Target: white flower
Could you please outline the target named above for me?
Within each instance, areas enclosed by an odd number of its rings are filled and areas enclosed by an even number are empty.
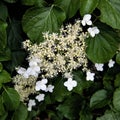
[[[35,90],[37,91],[41,90],[45,91],[47,87],[46,86],[46,85],[48,81],[47,79],[42,79],[41,81],[37,81],[36,83]]]
[[[88,25],[92,25],[91,16],[90,14],[86,14],[85,16],[84,14],[83,20],[81,22],[83,26]]]
[[[110,59],[108,64],[109,68],[113,67],[115,63],[115,60],[114,62],[111,58],[111,61]]]
[[[92,72],[88,71],[87,72],[86,80],[90,80],[93,81],[94,79],[95,73],[90,73]]]
[[[39,102],[40,102],[44,100],[45,95],[44,94],[40,94],[35,97]]]
[[[18,67],[20,68],[16,68],[18,74],[23,75],[26,71],[26,69],[22,67]]]
[[[99,30],[97,27],[89,27],[88,30],[89,34],[90,32],[91,37],[95,37],[96,34],[99,34],[100,31]]]
[[[75,87],[77,86],[77,82],[74,80],[71,79],[73,78],[68,78],[68,79],[64,84],[64,86],[66,86],[69,92],[70,91],[74,88],[72,87]]]
[[[40,72],[40,67],[38,66],[32,66],[28,67],[28,69],[26,71],[26,72],[28,75],[28,76],[32,75],[36,77],[38,77],[38,75]]]
[[[104,64],[100,63],[95,63],[95,68],[96,66],[97,71],[103,71],[103,68]]]
[[[45,91],[48,92],[52,93],[53,92],[54,86],[52,85],[48,85],[48,86]]]
[[[28,111],[31,111],[32,110],[32,106],[35,106],[36,105],[35,100],[30,99],[28,105]]]

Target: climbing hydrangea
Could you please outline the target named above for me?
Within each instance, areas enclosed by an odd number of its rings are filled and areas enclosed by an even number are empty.
[[[83,18],[83,20],[76,20],[74,24],[69,24],[66,26],[61,28],[59,33],[51,33],[47,32],[43,33],[44,42],[42,42],[39,44],[34,44],[29,40],[27,40],[23,42],[23,46],[29,53],[29,55],[27,59],[29,63],[28,68],[20,67],[16,68],[17,72],[20,75],[16,75],[13,79],[14,84],[15,82],[15,88],[20,95],[22,101],[30,100],[28,102],[28,110],[31,111],[32,107],[36,105],[36,100],[39,102],[43,101],[45,97],[45,92],[50,92],[51,94],[54,90],[54,85],[51,84],[51,81],[49,84],[49,79],[51,79],[59,74],[66,79],[68,80],[64,82],[64,86],[66,87],[68,91],[70,91],[75,87],[77,86],[77,81],[73,80],[73,76],[72,74],[73,70],[80,68],[85,72],[86,72],[88,68],[87,69],[88,60],[86,56],[86,48],[85,39],[89,37],[89,35],[93,37],[97,34],[99,33],[99,29],[96,27],[90,27],[89,26],[88,31],[84,32],[82,27],[87,25],[91,26],[92,25],[91,16],[90,14],[86,14]],[[94,80],[95,73],[92,73],[88,71],[87,74],[86,80]],[[34,94],[36,95],[35,100],[29,99],[30,94]],[[98,68],[98,66],[95,68],[102,70],[102,67]]]

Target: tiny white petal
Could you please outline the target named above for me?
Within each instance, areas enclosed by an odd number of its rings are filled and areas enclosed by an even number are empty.
[[[20,68],[15,68],[17,69],[17,73],[22,75],[22,73],[23,75],[25,71],[26,73],[26,69],[22,67],[18,67]]]
[[[114,60],[113,62],[112,58],[110,61],[109,59],[108,67],[110,68],[114,66],[115,62]]]
[[[89,26],[88,31],[91,36],[91,37],[95,37],[96,34],[99,34],[100,31],[99,30],[97,27],[90,27]]]
[[[88,71],[87,71],[86,75],[87,73],[86,80],[90,80],[93,81],[94,79],[95,73],[90,73],[92,72]]]
[[[48,85],[46,89],[46,92],[48,92],[52,93],[53,92],[54,86],[52,85]]]
[[[96,66],[97,71],[103,71],[103,68],[104,64],[100,63],[95,63],[95,68]]]
[[[70,91],[74,88],[72,87],[75,87],[77,86],[77,82],[74,80],[72,80],[72,78],[68,78],[68,79],[65,83],[64,81],[64,86],[66,86],[69,92]]]
[[[46,89],[46,85],[48,81],[47,79],[42,79],[41,81],[37,81],[36,83],[35,90],[37,91],[41,90],[45,91]]]
[[[32,111],[32,107],[30,105],[28,108],[28,111]]]
[[[40,102],[44,100],[45,95],[44,94],[40,94],[35,97],[39,102]]]
[[[83,26],[88,25],[92,25],[91,16],[90,14],[87,14],[83,16],[83,20],[81,22]]]

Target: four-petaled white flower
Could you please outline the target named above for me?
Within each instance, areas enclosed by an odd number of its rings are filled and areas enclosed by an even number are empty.
[[[48,92],[52,93],[54,88],[54,86],[52,85],[48,85],[45,91]]]
[[[35,106],[36,105],[35,100],[30,99],[28,103],[28,111],[31,111],[33,106]]]
[[[110,58],[108,65],[109,68],[113,67],[115,63],[115,61],[114,61],[111,59]]]
[[[96,34],[99,34],[100,31],[99,30],[97,27],[90,27],[89,26],[88,31],[91,36],[91,37],[95,37]]]
[[[84,14],[83,20],[81,22],[83,26],[88,25],[92,25],[91,16],[90,14],[86,14],[85,16]]]
[[[95,63],[95,68],[96,66],[97,71],[103,71],[103,68],[104,64],[100,63]]]
[[[36,83],[35,90],[37,91],[41,90],[45,91],[47,87],[46,86],[46,85],[48,81],[47,79],[42,79],[41,81],[37,81]]]
[[[88,71],[87,72],[86,80],[90,80],[93,81],[94,79],[95,73],[90,73],[92,72]]]
[[[45,94],[40,94],[35,97],[35,98],[40,102],[44,100]]]
[[[69,92],[70,91],[74,88],[72,87],[75,87],[77,86],[77,82],[74,80],[72,80],[72,78],[68,78],[68,79],[65,83],[64,81],[64,86],[66,86]]]

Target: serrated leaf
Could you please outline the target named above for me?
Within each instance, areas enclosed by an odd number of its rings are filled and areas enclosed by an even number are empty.
[[[26,119],[28,115],[28,111],[26,106],[22,103],[21,102],[18,108],[14,113],[12,119],[13,120],[26,120]]]
[[[67,18],[70,18],[74,16],[79,8],[80,8],[80,0],[55,0],[55,4],[63,9],[66,13]]]
[[[51,32],[55,32],[58,31],[58,30],[65,18],[65,12],[64,14],[63,10],[56,6],[52,5],[51,7],[37,8],[35,7],[28,10],[24,15],[22,23],[24,31],[26,32],[31,41],[39,43],[41,41],[43,41],[43,35],[42,33],[47,31]]]
[[[0,98],[0,115],[1,117],[4,113],[5,115],[5,108],[4,110],[3,99],[1,95]]]
[[[11,110],[9,111],[17,109],[19,105],[20,101],[20,97],[18,93],[16,92],[17,91],[12,88],[5,88],[4,86],[4,90],[2,94],[5,106],[6,106],[7,110]]]
[[[118,38],[116,33],[112,31],[112,29],[102,24],[100,25],[103,27],[98,26],[99,30],[100,28],[100,33],[94,37],[95,38],[90,37],[87,39],[86,40],[87,46],[87,50],[86,48],[87,55],[90,60],[95,63],[103,63],[107,62],[115,55],[118,48]]]
[[[0,84],[6,83],[11,81],[11,76],[10,75],[7,71],[3,70],[4,71],[0,72]]]
[[[101,21],[109,25],[114,28],[119,29],[120,29],[120,6],[119,8],[120,4],[120,0],[100,0],[98,8],[99,8],[101,12],[100,19]]]
[[[98,116],[96,120],[119,120],[120,116],[120,113],[118,112],[116,113],[112,111],[107,111],[103,116],[99,117]]]
[[[63,79],[64,81],[64,79],[60,77],[59,77],[55,78],[54,82],[55,81],[54,85],[55,87],[53,92],[52,95],[56,101],[60,102],[64,100],[63,99],[67,96],[71,94],[72,93],[68,91],[64,85]]]
[[[6,2],[10,3],[14,3],[18,0],[3,0]]]
[[[1,50],[5,49],[7,42],[7,34],[6,33],[7,23],[0,20],[0,53],[1,51]]]
[[[119,65],[120,63],[120,52],[118,52],[116,56],[116,61]]]
[[[114,91],[113,98],[113,104],[115,109],[119,111],[120,111],[120,88],[118,88]]]
[[[78,120],[79,114],[78,116],[80,109],[80,107],[82,103],[82,98],[81,100],[80,96],[74,95],[73,96],[69,96],[64,102],[65,103],[60,104],[57,108],[57,110],[59,110],[67,119],[72,120]]]
[[[107,91],[103,89],[101,90],[100,90],[96,92],[91,96],[90,103],[90,107],[93,109],[97,108],[101,108],[105,106],[108,102],[107,97]]]
[[[99,0],[80,0],[80,13],[83,17],[84,15],[89,13],[89,14],[93,12],[93,10],[97,7]]]
[[[0,3],[0,18],[2,21],[6,21],[6,19],[8,15],[8,11],[6,6],[1,2]]]

